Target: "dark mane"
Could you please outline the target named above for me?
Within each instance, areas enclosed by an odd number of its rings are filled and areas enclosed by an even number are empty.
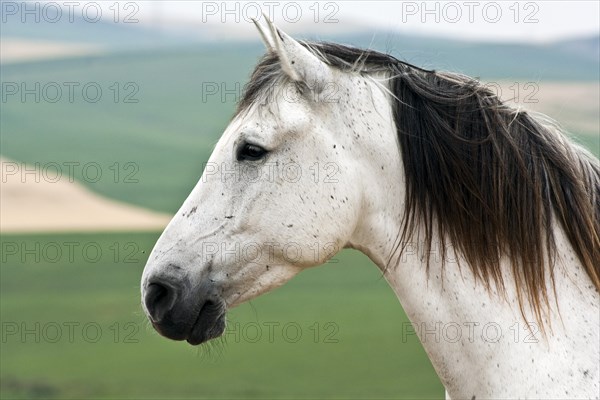
[[[425,252],[430,255],[434,235],[442,239],[442,255],[447,251],[448,242],[463,256],[475,275],[488,286],[493,282],[502,290],[504,283],[500,260],[509,257],[522,311],[524,298],[531,304],[538,321],[542,322],[542,312],[548,304],[547,278],[553,283],[556,248],[553,225],[562,227],[576,254],[596,288],[600,290],[600,163],[586,152],[569,142],[559,130],[544,123],[525,112],[505,105],[495,94],[478,81],[461,75],[423,70],[383,53],[328,43],[302,43],[323,61],[334,68],[366,74],[384,71],[392,78],[388,87],[396,98],[393,108],[407,183],[405,216],[398,241],[398,252],[419,228],[424,230]],[[238,109],[242,110],[257,101],[262,91],[282,74],[276,54],[269,53],[261,61],[252,75]],[[552,266],[548,271],[542,266],[548,262]]]

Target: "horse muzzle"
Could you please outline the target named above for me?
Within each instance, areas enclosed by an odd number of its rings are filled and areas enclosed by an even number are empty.
[[[202,284],[194,287],[186,276],[164,275],[149,276],[143,287],[142,298],[146,313],[153,326],[161,335],[173,340],[185,340],[192,345],[198,345],[223,334],[225,327],[226,304],[217,294],[216,288],[210,284]]]

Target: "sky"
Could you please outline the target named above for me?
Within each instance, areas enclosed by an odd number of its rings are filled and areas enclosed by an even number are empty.
[[[302,2],[252,1],[248,2],[188,1],[140,2],[140,13],[148,23],[158,23],[169,26],[224,25],[228,31],[244,36],[249,32],[250,18],[258,16],[259,8],[267,13],[274,22],[287,30],[298,31],[309,29],[326,32],[335,31],[345,32],[355,30],[359,27],[370,29],[377,27],[407,33],[448,37],[473,40],[540,42],[585,35],[600,34],[600,2],[596,0],[586,1],[391,1],[306,1]]]
[[[75,1],[77,14],[89,3],[100,4],[104,20],[132,18],[139,21],[140,26],[145,25],[167,30],[177,30],[195,34],[208,35],[209,39],[219,38],[257,40],[250,18],[260,18],[260,10],[264,12],[279,26],[291,33],[343,33],[383,29],[402,33],[481,41],[544,42],[587,35],[598,35],[600,31],[600,0],[580,1],[557,0],[547,1],[391,1],[232,1],[205,1],[185,0],[163,1],[107,1]],[[64,6],[70,1],[43,0],[40,4],[54,3]]]

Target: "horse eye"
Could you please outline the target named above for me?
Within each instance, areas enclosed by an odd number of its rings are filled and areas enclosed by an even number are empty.
[[[246,143],[239,147],[237,154],[237,161],[248,160],[253,161],[258,160],[264,157],[268,152],[268,151],[261,147],[257,145]]]

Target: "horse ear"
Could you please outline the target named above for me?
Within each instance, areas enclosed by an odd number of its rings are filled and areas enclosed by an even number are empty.
[[[258,30],[262,40],[266,47],[269,51],[274,51],[275,49],[273,40],[270,35],[272,35],[271,34],[270,30],[265,30],[265,29],[256,19],[252,18],[252,20],[257,29]]]
[[[319,59],[306,48],[298,42],[282,31],[275,27],[268,17],[264,16],[267,22],[268,30],[263,29],[256,21],[255,23],[269,50],[275,51],[279,57],[281,66],[284,72],[294,81],[299,82],[304,82],[311,89],[319,93],[327,82],[331,81],[332,74],[329,66]]]

